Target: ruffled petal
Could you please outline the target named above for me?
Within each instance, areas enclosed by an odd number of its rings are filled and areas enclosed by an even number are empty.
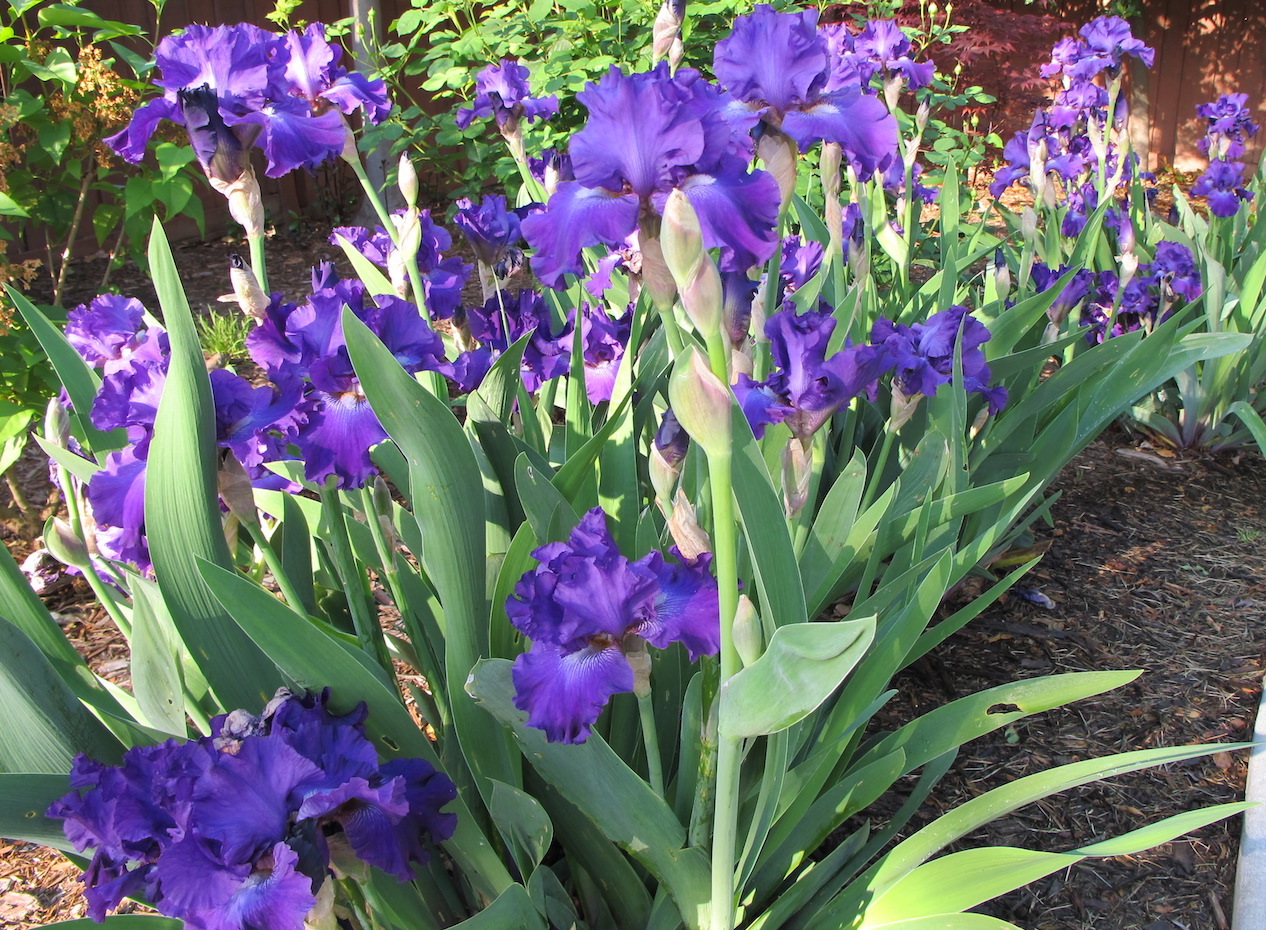
[[[512,674],[515,690],[514,706],[528,713],[528,725],[543,729],[550,742],[582,743],[587,739],[590,729],[613,694],[632,691],[634,682],[633,671],[618,644],[589,645],[566,654],[557,646],[537,641],[533,645],[531,651],[518,657],[514,663]]]
[[[637,229],[639,199],[633,194],[615,194],[603,189],[587,188],[576,182],[559,183],[546,211],[527,218],[521,223],[524,236],[536,252],[531,261],[533,271],[546,286],[557,288],[563,286],[563,274],[581,274],[584,268],[580,258],[581,249],[600,244],[617,248]]]

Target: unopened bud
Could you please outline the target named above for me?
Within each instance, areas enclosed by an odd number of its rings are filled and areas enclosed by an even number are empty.
[[[740,593],[732,628],[733,643],[743,665],[748,666],[754,663],[764,651],[763,632],[753,603],[747,595]]]
[[[64,564],[76,567],[82,570],[91,570],[91,558],[85,542],[76,536],[68,523],[57,517],[51,517],[45,524],[43,535],[45,547],[52,556]]]
[[[998,301],[1005,301],[1010,292],[1011,286],[1011,277],[1009,267],[1002,249],[998,247],[995,251],[993,265],[994,282]]]
[[[224,456],[217,472],[217,482],[219,495],[231,514],[243,524],[253,529],[258,523],[252,483],[244,468],[235,455],[230,452]]]
[[[924,395],[918,392],[911,396],[906,394],[894,383],[891,389],[891,400],[889,421],[886,428],[889,433],[896,433],[912,417]]]
[[[732,436],[730,412],[732,394],[729,389],[709,368],[702,354],[692,345],[676,360],[669,383],[669,397],[674,413],[693,441],[699,443],[710,457],[729,455]]]
[[[682,50],[681,28],[684,16],[685,3],[665,0],[660,9],[653,24],[652,37],[652,65],[657,64],[661,59],[668,58],[670,66],[675,69],[679,63]]]
[[[764,169],[773,176],[778,185],[780,193],[780,214],[787,209],[794,194],[797,177],[798,148],[795,141],[780,131],[767,128],[757,141],[756,152],[763,164]]]
[[[640,243],[640,281],[650,295],[653,306],[662,313],[671,313],[677,295],[677,289],[665,260],[660,240],[652,237],[644,237]]]
[[[921,133],[925,130],[930,118],[931,106],[925,98],[919,105],[916,111],[915,118],[915,125],[918,132]]]
[[[315,902],[312,908],[304,917],[304,930],[338,930],[338,919],[334,910],[334,888],[333,877],[327,874],[315,896]]]
[[[1118,256],[1117,260],[1121,268],[1119,279],[1119,289],[1122,294],[1136,274],[1139,266],[1139,260],[1136,254],[1129,252]]]
[[[676,493],[671,516],[668,521],[668,530],[678,550],[684,558],[693,561],[703,554],[712,552],[713,548],[708,534],[700,525],[697,519],[697,510],[679,487]]]
[[[233,293],[220,296],[217,301],[225,303],[236,303],[243,312],[258,323],[262,323],[267,318],[267,310],[270,303],[269,298],[264,293],[252,268],[240,254],[231,254],[229,275]]]
[[[839,198],[841,190],[841,175],[843,158],[841,143],[827,141],[822,144],[820,159],[820,169],[821,181],[825,198],[828,202]]]
[[[402,153],[399,162],[397,185],[408,207],[416,207],[419,188],[419,181],[417,173],[407,153]]]
[[[808,498],[812,474],[810,450],[806,448],[806,441],[802,442],[799,437],[793,436],[788,441],[782,452],[782,477],[785,512],[788,518],[794,518],[803,508]]]
[[[1038,216],[1032,207],[1026,206],[1021,217],[1021,232],[1025,242],[1031,245],[1036,245],[1038,226]]]
[[[68,413],[59,396],[53,396],[48,402],[45,414],[43,436],[47,443],[66,450],[69,446],[70,424]]]
[[[1120,218],[1117,241],[1119,250],[1124,253],[1128,252],[1132,254],[1136,245],[1136,238],[1134,225],[1128,216],[1123,214]]]
[[[665,205],[661,233],[661,245],[665,262],[676,284],[683,306],[698,332],[706,338],[721,328],[723,297],[721,279],[715,263],[705,249],[700,221],[686,194],[679,189],[674,189],[670,194]]]
[[[652,663],[647,649],[645,640],[635,634],[628,634],[621,644],[623,653],[633,672],[633,693],[639,698],[646,698],[650,696],[650,678]]]

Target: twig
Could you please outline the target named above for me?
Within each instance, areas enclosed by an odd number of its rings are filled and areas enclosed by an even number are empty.
[[[83,215],[87,197],[95,166],[95,156],[90,155],[84,171],[80,187],[78,199],[71,223],[66,243],[62,252],[61,261],[53,291],[53,301],[54,305],[60,305],[61,301],[62,290],[64,285],[71,253]]]

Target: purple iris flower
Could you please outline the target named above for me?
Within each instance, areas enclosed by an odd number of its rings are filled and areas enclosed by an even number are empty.
[[[515,706],[528,713],[528,725],[543,729],[551,742],[582,743],[611,695],[634,690],[636,676],[624,651],[639,648],[642,640],[661,650],[674,642],[683,643],[692,659],[718,651],[720,638],[717,585],[709,570],[711,555],[669,564],[657,550],[632,563],[618,551],[600,507],[586,513],[565,542],[539,547],[532,555],[542,563],[520,579],[505,607],[512,624],[533,642],[530,650],[514,662]]]
[[[144,502],[146,459],[137,455],[132,446],[107,454],[101,470],[94,473],[86,489],[96,526],[95,539],[99,553],[106,558],[133,565],[143,574],[149,574],[152,569],[145,529]]]
[[[639,229],[644,236],[657,237],[660,211],[673,188],[683,190],[699,217],[706,248],[719,247],[721,270],[745,269],[764,262],[772,254],[776,241],[775,225],[780,199],[776,182],[766,171],[748,171],[744,143],[721,114],[719,93],[693,69],[680,69],[673,75],[664,61],[652,71],[626,76],[615,67],[597,84],[590,84],[576,97],[590,111],[585,127],[571,139],[570,152],[576,181],[559,182],[544,212],[523,220],[523,235],[537,251],[531,264],[539,279],[549,287],[562,287],[563,274],[581,274],[580,250],[598,244],[619,248]]]
[[[878,379],[890,364],[882,352],[870,345],[846,343],[845,348],[826,358],[826,351],[836,322],[830,308],[823,304],[817,309],[797,314],[793,305],[787,305],[766,321],[765,332],[776,368],[765,383],[774,395],[782,399],[793,410],[786,420],[792,432],[803,440],[811,436],[841,407],[862,394],[873,394]]]
[[[531,336],[525,347],[521,369],[524,388],[534,394],[543,383],[566,374],[570,369],[572,322],[566,322],[558,332],[554,332],[548,309],[542,296],[534,290],[523,289],[514,294],[504,289],[481,306],[467,309],[467,319],[471,336],[481,344],[480,348],[463,354],[451,364],[447,363],[438,369],[457,384],[463,392],[475,391],[495,360],[515,342],[530,332]]]
[[[714,72],[733,100],[726,113],[747,128],[761,121],[791,137],[803,152],[820,140],[840,143],[848,160],[866,177],[884,166],[897,152],[897,122],[881,101],[852,85],[828,92],[827,83],[831,73],[827,41],[816,29],[818,11],[812,8],[793,13],[777,13],[769,4],[758,4],[752,14],[736,18],[732,33],[715,46]]]
[[[800,234],[783,238],[783,251],[780,272],[787,293],[792,293],[807,284],[819,270],[824,256],[824,248],[821,243],[810,240],[806,241]]]
[[[580,330],[583,350],[585,383],[588,400],[594,405],[611,399],[619,366],[631,334],[631,313],[626,313],[618,319],[611,319],[602,306],[586,303],[582,305]]]
[[[895,364],[894,386],[907,396],[933,396],[941,385],[952,381],[955,352],[960,354],[964,389],[984,396],[992,414],[1001,409],[1008,399],[1005,387],[990,387],[990,371],[980,346],[991,337],[987,327],[970,315],[965,307],[955,305],[911,326],[896,323],[881,317],[872,326],[871,343],[881,348]]]
[[[1253,192],[1242,186],[1242,182],[1245,165],[1241,163],[1215,159],[1193,185],[1190,191],[1192,196],[1207,198],[1210,211],[1215,216],[1223,218],[1233,216],[1239,211],[1242,202],[1247,202],[1253,198]]]
[[[1159,284],[1167,285],[1171,291],[1189,301],[1197,299],[1202,292],[1200,273],[1190,250],[1181,243],[1162,241],[1157,246],[1154,258],[1149,268],[1152,277]]]
[[[1086,299],[1094,280],[1094,273],[1087,269],[1083,268],[1075,273],[1047,310],[1047,315],[1051,322],[1057,324],[1062,323],[1079,304]],[[1049,290],[1070,269],[1062,265],[1055,271],[1041,262],[1035,262],[1032,269],[1032,278],[1036,291],[1040,293]]]
[[[893,20],[873,20],[867,22],[860,34],[853,38],[842,22],[833,30],[835,41],[843,54],[839,63],[834,70],[833,79],[842,85],[850,70],[855,70],[859,78],[864,74],[867,80],[860,82],[863,87],[869,85],[872,76],[884,70],[900,76],[914,90],[930,84],[935,72],[934,61],[915,62],[910,55],[913,50],[912,42]],[[840,32],[850,36],[851,41],[844,39]]]
[[[1102,343],[1106,339],[1143,329],[1150,330],[1157,321],[1158,302],[1150,286],[1151,280],[1148,276],[1140,274],[1131,279],[1125,287],[1121,289],[1119,276],[1114,272],[1107,270],[1099,273],[1096,279],[1095,288],[1081,310],[1080,321],[1087,330],[1085,339],[1092,344]]]
[[[1228,160],[1238,158],[1244,154],[1246,141],[1257,134],[1259,127],[1252,119],[1251,111],[1247,106],[1247,94],[1222,94],[1216,101],[1197,106],[1197,114],[1208,121],[1207,133],[1197,144],[1202,153],[1211,158]]]
[[[486,67],[477,74],[475,85],[476,95],[471,107],[457,111],[456,122],[458,128],[465,130],[474,119],[494,116],[499,126],[505,126],[511,121],[526,116],[530,124],[538,119],[548,119],[558,113],[559,107],[556,95],[538,98],[531,95],[528,69],[513,59],[502,59],[499,64]]]
[[[248,168],[248,148],[257,143],[266,154],[269,177],[279,177],[300,166],[311,169],[342,154],[349,134],[343,114],[363,108],[370,121],[379,122],[389,110],[383,81],[350,74],[337,64],[341,51],[325,42],[323,25],[314,24],[302,35],[292,32],[282,37],[249,24],[213,27],[191,25],[179,34],[165,37],[156,50],[157,84],[165,94],[139,108],[126,129],[106,140],[124,159],[137,164],[160,120],[168,119],[187,128],[201,164],[212,177],[231,184]]]
[[[1100,16],[1079,29],[1081,40],[1067,38],[1060,41],[1053,49],[1051,62],[1042,67],[1042,76],[1049,78],[1063,72],[1072,82],[1089,82],[1098,74],[1106,72],[1111,76],[1118,75],[1123,58],[1128,55],[1139,58],[1145,67],[1152,67],[1155,51],[1133,36],[1129,24],[1119,17]]]
[[[66,836],[80,852],[92,851],[92,861],[83,876],[90,917],[99,921],[126,896],[143,896],[163,914],[184,920],[188,926],[221,930],[300,930],[316,902],[314,891],[331,878],[333,844],[405,881],[413,876],[413,864],[427,862],[431,846],[452,836],[456,817],[440,810],[457,796],[453,783],[422,759],[401,759],[381,766],[364,730],[364,705],[342,717],[328,711],[329,694],[297,696],[281,690],[259,718],[242,710],[214,718],[208,738],[130,748],[117,768],[77,756],[71,774],[72,791],[50,807],[46,815],[63,820]]]
[[[502,259],[508,250],[516,246],[520,240],[520,217],[516,211],[508,210],[505,195],[489,195],[477,207],[468,199],[463,198],[456,201],[458,210],[453,220],[461,231],[481,264],[493,269]]]
[[[87,305],[82,305],[69,312],[65,329],[67,339],[85,361],[95,367],[101,367],[108,361],[119,360],[138,348],[146,338],[142,328],[144,307],[138,300],[115,295],[103,295],[95,298]]]
[[[443,341],[431,330],[412,304],[392,296],[377,296],[367,305],[365,287],[358,281],[339,281],[326,274],[322,282],[328,286],[314,292],[302,306],[272,304],[265,321],[248,336],[247,348],[252,357],[287,394],[295,381],[303,382],[301,401],[286,424],[297,424],[293,437],[304,461],[306,479],[320,483],[334,475],[343,487],[362,487],[375,473],[369,450],[388,437],[366,399],[350,362],[341,322],[343,307],[349,307],[382,341],[407,371],[441,370]]]
[[[456,256],[445,257],[445,253],[452,248],[452,235],[432,219],[429,210],[421,210],[418,217],[421,233],[417,260],[427,312],[432,319],[450,319],[461,304],[461,292],[473,268]],[[340,235],[372,262],[388,270],[393,284],[401,295],[409,293],[402,257],[398,255],[387,231],[380,226],[371,231],[363,227],[336,227],[331,231],[330,242],[335,245]],[[392,219],[398,225],[404,221],[405,210],[394,212]]]

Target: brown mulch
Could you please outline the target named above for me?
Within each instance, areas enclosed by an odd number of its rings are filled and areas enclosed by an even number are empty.
[[[1053,509],[1054,527],[1037,527],[1038,541],[1052,544],[1042,561],[1022,582],[1055,602],[1050,610],[1012,594],[898,680],[899,694],[886,711],[894,722],[972,692],[1025,677],[1084,670],[1144,669],[1144,675],[1123,689],[1027,719],[966,747],[916,826],[991,787],[1060,763],[1152,746],[1247,739],[1252,729],[1266,653],[1266,465],[1255,453],[1202,460],[1139,447],[1137,438],[1111,433],[1073,461],[1055,484],[1064,493]],[[991,903],[982,909],[1032,930],[1227,930],[1231,911],[1239,824],[1237,817],[1140,856],[1088,861]],[[1242,798],[1246,756],[1224,753],[1165,770],[1151,770],[1061,795],[984,827],[955,848],[992,844],[1063,850],[1125,832],[1178,811]],[[0,840],[0,927],[17,930],[85,915],[75,868],[52,851]],[[80,581],[49,594],[49,605],[99,672],[126,683],[126,652]],[[235,244],[217,243],[175,249],[193,307],[201,308],[227,289],[222,271]],[[333,251],[319,241],[273,253],[271,276],[292,297],[306,293],[308,263]],[[34,481],[44,465],[34,460],[18,464]],[[115,275],[126,293],[132,280]]]
[[[1032,587],[1055,602],[1049,609],[1012,594],[899,678],[894,723],[960,696],[1023,678],[1086,670],[1142,669],[1144,674],[1124,688],[1020,721],[965,747],[916,826],[993,787],[1061,764],[1142,748],[1251,739],[1266,655],[1266,464],[1255,454],[1200,461],[1139,449],[1126,437],[1113,431],[1072,462],[1055,484],[1064,494],[1053,509],[1054,527],[1040,527],[1037,538],[1052,542],[1048,553],[1020,584]],[[1231,912],[1240,822],[1238,817],[1213,824],[1184,839],[1135,856],[1084,861],[979,909],[1031,930],[1227,930]],[[1222,752],[1186,763],[1137,773],[1055,796],[988,825],[951,848],[1005,845],[1060,852],[1121,834],[1180,811],[1243,799],[1247,754]]]

